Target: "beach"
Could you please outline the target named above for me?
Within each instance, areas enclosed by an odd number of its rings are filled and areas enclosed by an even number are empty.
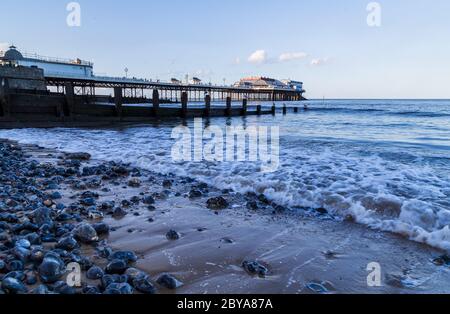
[[[85,153],[67,153],[53,149],[2,141],[2,153],[1,236],[0,261],[4,262],[0,270],[2,283],[8,278],[7,285],[2,285],[2,293],[207,293],[230,294],[298,293],[447,293],[450,276],[447,265],[442,265],[445,252],[424,244],[411,241],[407,237],[368,228],[350,218],[344,219],[323,208],[312,208],[294,212],[262,195],[254,193],[241,193],[228,189],[219,189],[191,177],[159,173],[129,165],[96,159]],[[65,285],[65,266],[74,260],[82,265],[82,288],[73,288]],[[367,266],[375,262],[381,266],[382,282],[380,287],[369,287]],[[44,257],[63,262],[53,279],[45,278]],[[45,212],[48,221],[37,219],[43,215],[30,215],[37,210]],[[36,251],[41,258],[34,259]],[[42,226],[56,224],[50,228]]]

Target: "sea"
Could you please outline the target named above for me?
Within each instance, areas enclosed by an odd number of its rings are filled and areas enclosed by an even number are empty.
[[[445,250],[450,251],[450,100],[311,100],[297,103],[287,103],[288,107],[299,106],[298,114],[289,109],[285,116],[280,110],[283,103],[277,103],[277,115],[271,115],[223,118],[213,118],[204,122],[204,126],[213,125],[224,129],[228,126],[240,126],[244,128],[265,126],[279,128],[279,165],[274,172],[262,172],[260,162],[250,161],[175,161],[172,157],[173,147],[176,141],[171,135],[180,124],[193,130],[194,120],[183,121],[176,119],[156,122],[151,124],[124,126],[112,128],[68,128],[0,130],[0,137],[70,152],[89,152],[95,159],[125,162],[157,172],[192,177],[222,189],[231,189],[239,193],[252,192],[261,194],[292,211],[301,211],[314,208],[325,208],[334,216],[342,219],[350,217],[369,228],[400,234],[412,240]],[[266,108],[272,103],[261,103]]]

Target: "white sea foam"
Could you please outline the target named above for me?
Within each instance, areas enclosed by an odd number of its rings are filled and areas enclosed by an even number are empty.
[[[0,138],[6,138],[72,152],[89,152],[97,159],[124,161],[154,171],[194,177],[222,189],[232,189],[239,192],[252,192],[261,193],[283,206],[311,208],[325,207],[339,216],[353,215],[359,223],[365,224],[371,227],[404,235],[415,241],[422,242],[441,249],[450,250],[450,209],[449,205],[450,193],[450,181],[445,173],[440,173],[427,163],[413,164],[382,157],[382,154],[366,153],[347,147],[331,146],[324,143],[320,145],[282,135],[280,160],[282,164],[279,170],[273,173],[260,173],[258,164],[248,163],[202,163],[188,162],[173,164],[170,158],[170,150],[172,143],[170,136],[170,128],[143,127],[120,130],[86,130],[64,129],[41,130],[35,129],[0,131]]]

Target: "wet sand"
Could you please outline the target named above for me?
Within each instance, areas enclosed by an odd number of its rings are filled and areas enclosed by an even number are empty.
[[[123,200],[136,196],[157,193],[155,211],[150,211],[145,204],[131,205],[125,218],[117,219],[108,216],[104,220],[112,229],[106,241],[115,250],[133,250],[139,257],[136,267],[155,277],[163,273],[170,273],[183,282],[183,286],[174,291],[159,288],[158,293],[215,293],[219,294],[316,293],[307,287],[311,283],[320,283],[331,293],[450,293],[450,267],[434,265],[433,260],[445,253],[422,244],[415,243],[399,236],[369,229],[351,222],[346,222],[327,215],[318,215],[308,212],[274,211],[273,206],[263,206],[255,211],[247,208],[248,197],[240,194],[220,191],[211,188],[199,198],[191,199],[187,196],[193,184],[182,178],[161,176],[142,170],[140,179],[143,184],[135,189],[126,185],[127,180],[116,186],[106,182],[97,190],[90,189],[100,194],[99,202],[112,200],[119,204]],[[58,152],[36,148],[32,146],[23,146],[33,159],[43,162],[57,162]],[[368,287],[367,280],[369,273],[366,269],[370,262],[378,262],[382,270],[382,287]],[[265,278],[250,275],[241,267],[245,260],[259,262],[270,270]],[[222,195],[230,205],[227,209],[216,211],[206,208],[207,199]],[[66,185],[61,191],[64,196],[62,201],[70,202],[70,196],[81,193]],[[170,240],[165,237],[169,230],[176,230],[182,236],[177,240]],[[165,180],[173,180],[172,187],[162,187]],[[102,163],[92,159],[82,165]],[[110,188],[109,192],[100,191],[105,187]]]

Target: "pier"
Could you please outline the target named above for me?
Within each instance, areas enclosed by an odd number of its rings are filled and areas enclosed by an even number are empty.
[[[183,117],[235,116],[276,114],[275,101],[287,102],[304,100],[302,84],[299,88],[272,79],[264,78],[251,78],[259,83],[252,86],[236,84],[232,86],[205,84],[195,77],[194,83],[184,82],[174,79],[170,82],[165,82],[134,78],[98,76],[93,74],[93,64],[79,59],[71,61],[58,60],[36,56],[24,55],[17,51],[14,46],[0,57],[0,122],[19,122],[38,121],[61,122],[127,122],[144,121],[154,118]],[[262,108],[260,102],[268,102],[274,106]],[[288,109],[285,104],[281,112],[286,113]],[[250,106],[251,102],[256,102],[256,106]],[[293,112],[298,110],[292,107]]]

